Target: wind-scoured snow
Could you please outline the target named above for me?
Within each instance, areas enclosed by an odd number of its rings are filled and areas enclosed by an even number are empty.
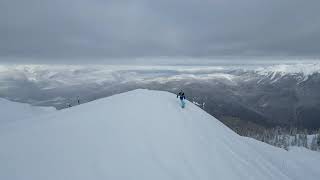
[[[188,101],[185,110],[181,108],[175,94],[166,92],[146,90],[135,90],[55,112],[47,116],[35,117],[26,121],[18,121],[10,126],[0,127],[0,179],[21,180],[40,180],[44,179],[51,180],[67,179],[88,180],[102,179],[123,180],[135,179],[144,180],[157,179],[161,180],[214,179],[239,180],[247,179],[258,180],[306,180],[317,180],[320,176],[320,154],[305,149],[297,148],[288,151],[265,144],[252,139],[239,136],[216,119]]]

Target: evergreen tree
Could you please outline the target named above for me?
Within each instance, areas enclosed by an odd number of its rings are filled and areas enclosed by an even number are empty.
[[[306,129],[303,134],[303,146],[306,148],[308,148],[308,141],[307,136],[308,134]]]
[[[297,146],[297,134],[293,134],[293,136],[294,136],[292,141],[291,142],[291,146]]]
[[[319,148],[320,146],[320,129],[318,130],[317,139],[317,144]]]
[[[303,146],[303,135],[302,134],[298,134],[298,143],[297,143],[299,147]]]
[[[317,135],[315,134],[312,139],[310,147],[310,149],[315,151],[315,149],[316,151],[318,147],[317,142]]]
[[[289,144],[288,140],[288,138],[289,140],[288,135],[283,135],[283,148],[286,150],[288,150]]]

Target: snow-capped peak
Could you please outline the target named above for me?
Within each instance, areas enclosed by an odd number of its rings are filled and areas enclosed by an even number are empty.
[[[300,83],[307,80],[310,76],[316,73],[320,73],[320,64],[316,63],[311,63],[313,64],[284,64],[268,66],[264,67],[260,67],[255,70],[257,73],[264,76],[268,76],[274,82],[280,79],[284,76],[289,75],[295,75],[298,81],[298,83]]]
[[[313,63],[315,64],[283,64],[275,65],[264,67],[257,68],[256,71],[264,75],[271,73],[279,73],[283,75],[286,74],[302,74],[306,76],[312,75],[312,74],[320,72],[320,64],[319,64]]]

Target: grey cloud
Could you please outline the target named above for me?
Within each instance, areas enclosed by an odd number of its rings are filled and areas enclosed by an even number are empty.
[[[202,1],[190,0],[166,0],[156,1],[138,0],[134,1],[98,0],[57,0],[53,1],[35,0],[24,1],[14,0],[1,0],[0,5],[0,56],[5,57],[0,60],[2,61],[8,57],[21,57],[47,59],[75,59],[69,61],[76,62],[78,58],[96,59],[144,57],[149,56],[191,56],[195,57],[218,56],[238,56],[251,55],[274,56],[278,55],[293,56],[320,56],[320,22],[320,11],[316,8],[320,7],[320,1],[312,0],[307,1],[293,0],[270,0],[266,1],[244,0],[206,0]]]

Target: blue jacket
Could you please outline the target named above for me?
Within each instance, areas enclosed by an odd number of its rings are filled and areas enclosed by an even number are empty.
[[[182,92],[180,92],[177,94],[177,98],[180,97],[180,100],[186,99],[185,98],[184,92],[180,91]]]

